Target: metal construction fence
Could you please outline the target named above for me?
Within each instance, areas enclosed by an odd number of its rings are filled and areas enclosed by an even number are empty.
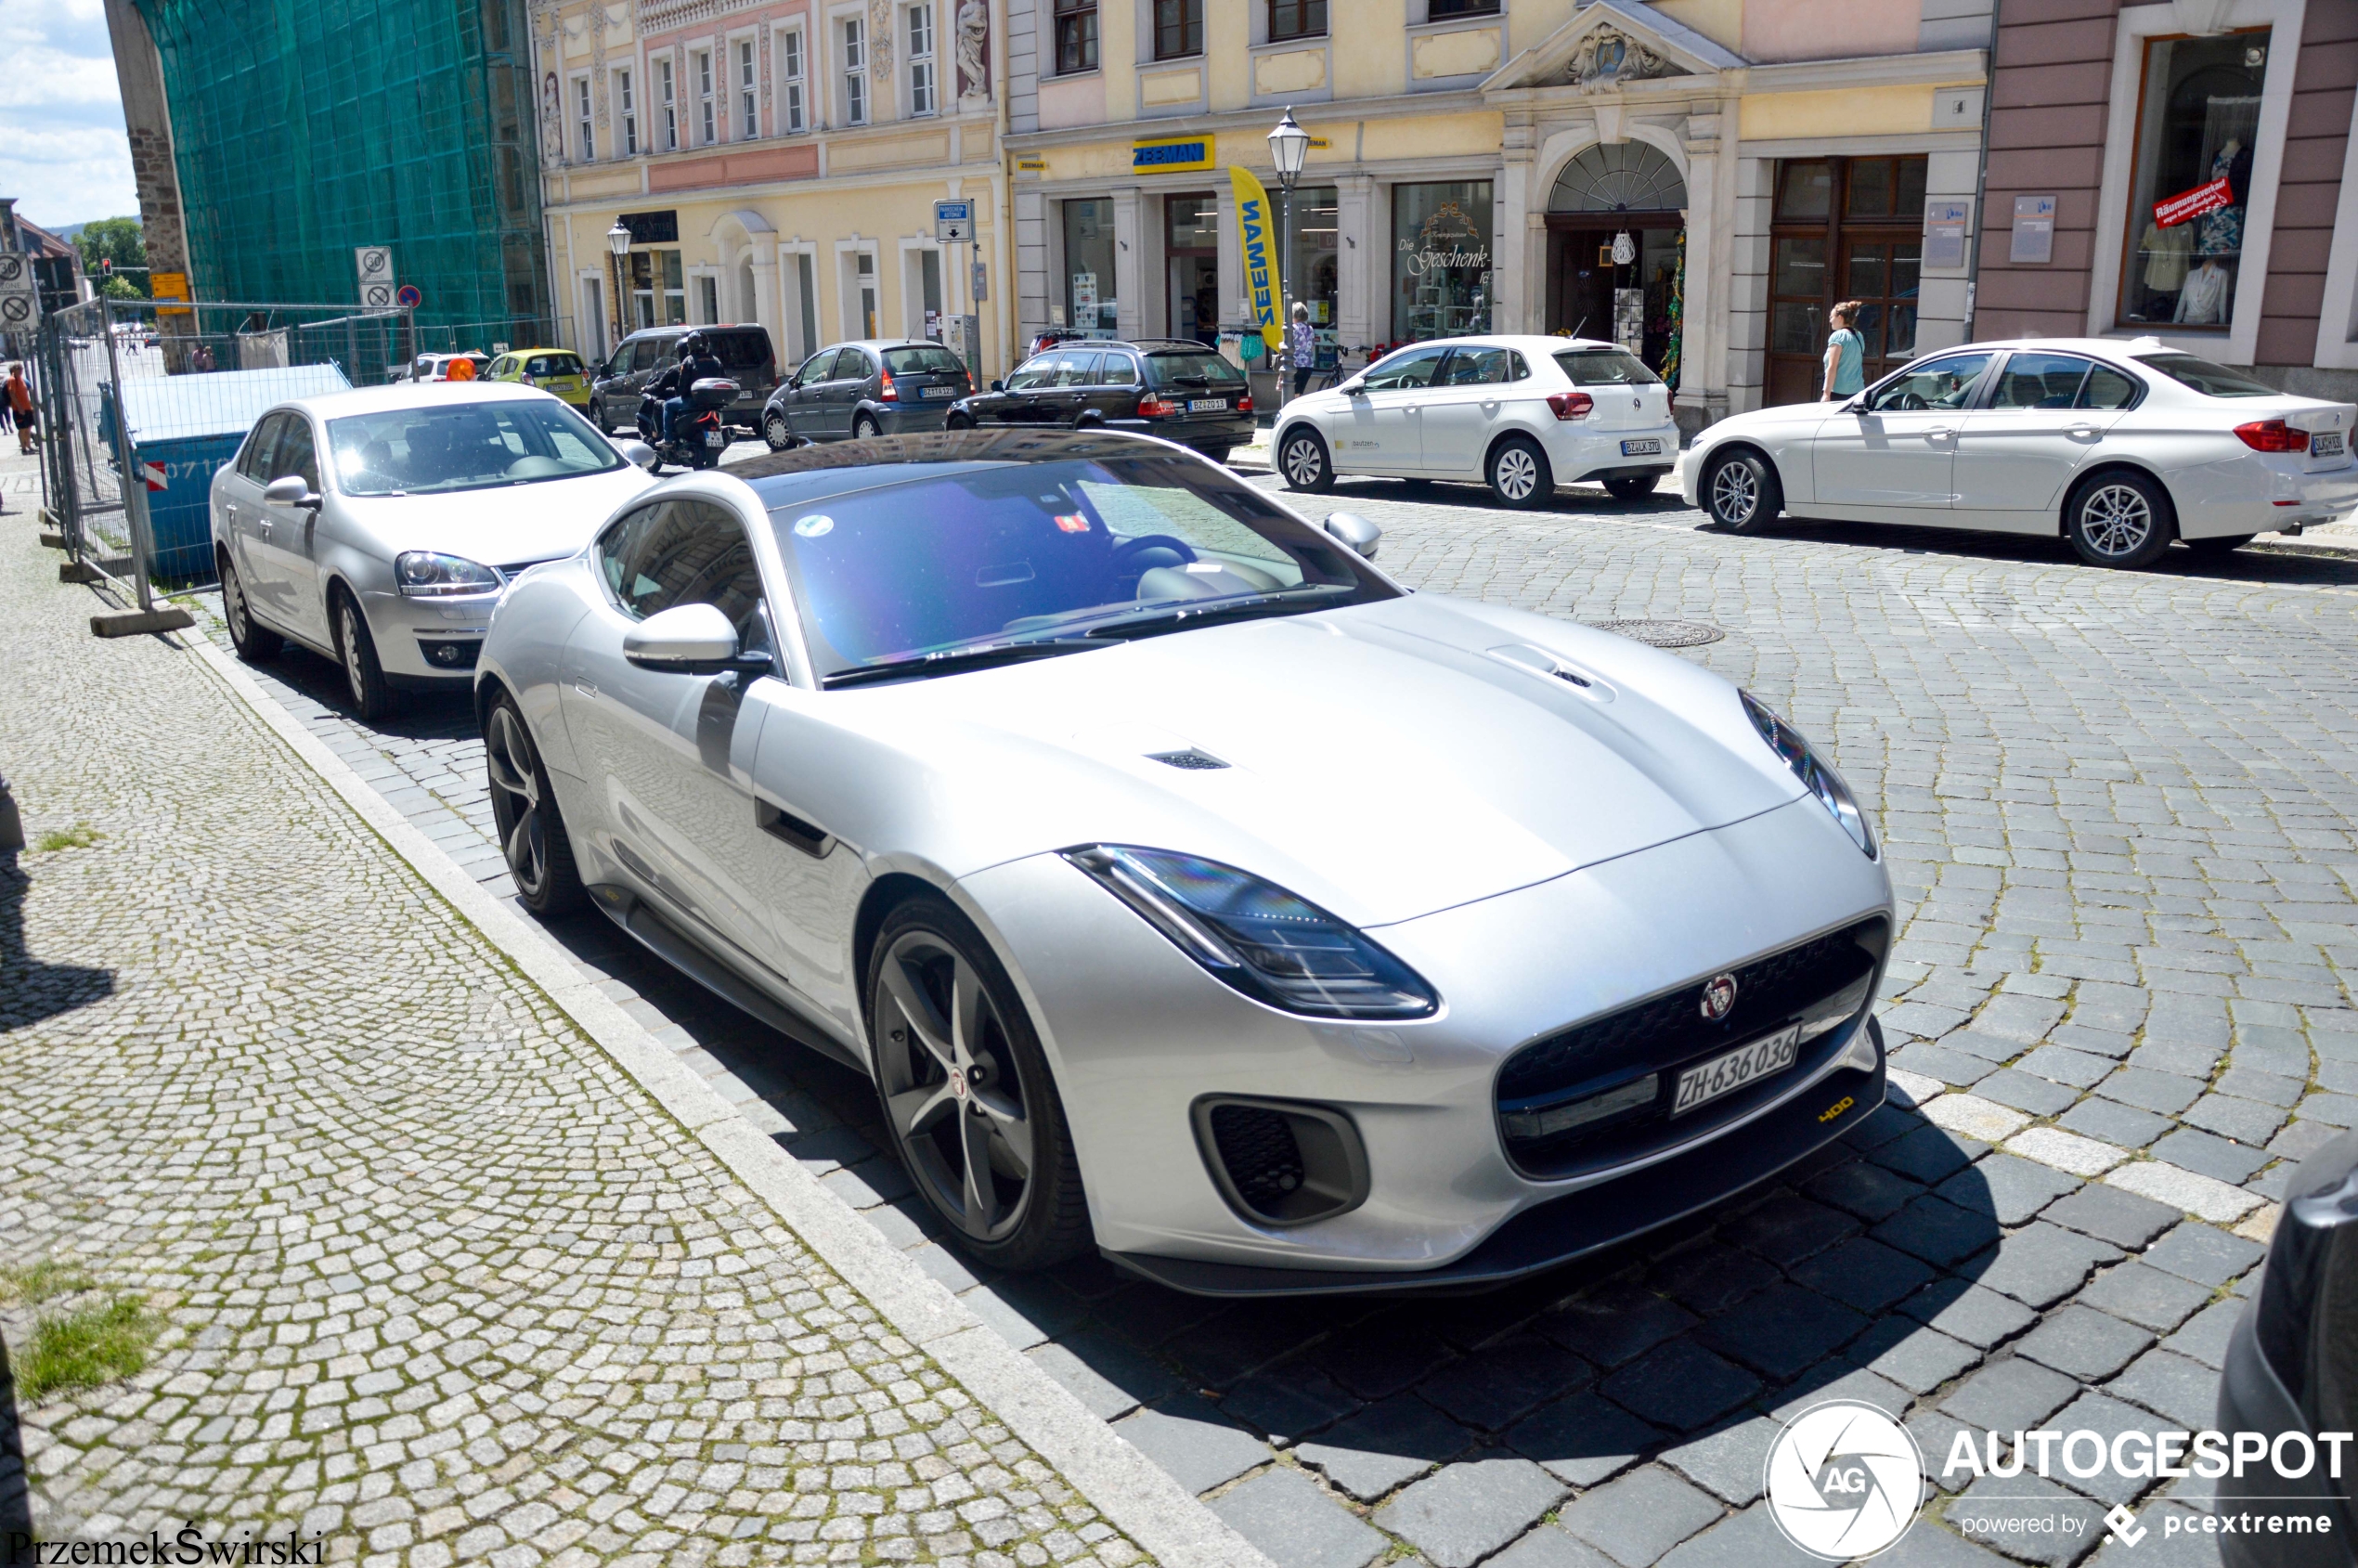
[[[358,314],[351,306],[107,299],[102,296],[45,317],[34,354],[45,507],[71,556],[70,573],[106,582],[144,611],[152,604],[152,589],[208,584],[216,577],[210,534],[209,484],[264,411],[289,398],[382,382],[404,375],[418,351],[421,330],[407,310]]]

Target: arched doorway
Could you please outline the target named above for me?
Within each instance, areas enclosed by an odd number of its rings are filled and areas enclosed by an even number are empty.
[[[737,261],[734,297],[737,322],[750,323],[759,320],[763,313],[758,297],[755,273],[750,255]]]
[[[1651,144],[1634,141],[1593,146],[1574,156],[1559,175],[1548,202],[1548,256],[1547,317],[1549,330],[1625,342],[1658,372],[1672,362],[1679,336],[1682,301],[1681,246],[1688,197],[1682,175],[1669,156]],[[1625,234],[1628,261],[1616,260],[1615,241]]]

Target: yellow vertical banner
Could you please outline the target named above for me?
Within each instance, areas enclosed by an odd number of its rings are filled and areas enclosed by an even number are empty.
[[[1251,171],[1232,164],[1228,169],[1232,178],[1249,298],[1265,346],[1274,354],[1283,348],[1286,328],[1282,314],[1283,291],[1279,269],[1276,215],[1263,187]]]

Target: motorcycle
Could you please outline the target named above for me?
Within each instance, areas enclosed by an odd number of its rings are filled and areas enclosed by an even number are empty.
[[[667,442],[662,435],[663,401],[650,392],[643,394],[636,415],[641,436],[658,453],[657,468],[666,462],[686,469],[706,469],[718,466],[730,440],[722,414],[740,394],[737,382],[722,378],[702,378],[692,383],[687,394],[687,406],[679,421],[680,438]]]

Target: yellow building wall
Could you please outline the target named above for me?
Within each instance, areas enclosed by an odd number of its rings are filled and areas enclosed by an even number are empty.
[[[1510,31],[1507,50],[1509,56],[1544,42],[1571,21],[1582,0],[1513,0],[1505,7]]]
[[[1403,45],[1408,12],[1406,0],[1350,0],[1344,7],[1330,7],[1331,45],[1335,97],[1340,98],[1388,96],[1406,91],[1406,53]]]
[[[1220,5],[1206,6],[1206,60],[1211,71],[1210,108],[1215,111],[1241,109],[1250,105],[1250,17],[1246,5]]]
[[[1921,133],[1932,130],[1934,85],[1891,85],[1880,87],[1748,95],[1740,100],[1739,135],[1745,140],[1833,137]]]
[[[1101,3],[1098,7],[1100,32],[1099,59],[1106,84],[1106,100],[1108,116],[1118,121],[1137,118],[1140,107],[1138,82],[1139,40],[1136,35],[1136,8],[1129,5]]]
[[[1922,19],[1922,0],[1743,0],[1742,43],[1737,52],[1756,62],[1894,55],[1915,51]]]
[[[1655,0],[1654,9],[1669,19],[1684,25],[1732,52],[1741,52],[1743,40],[1744,0]],[[1894,9],[1906,8],[1896,0],[1888,0]]]
[[[1504,115],[1493,111],[1465,114],[1366,122],[1363,157],[1367,161],[1477,155],[1496,156],[1504,144]],[[1312,153],[1313,161],[1323,159],[1348,164],[1357,129],[1347,123],[1326,129],[1314,129],[1314,134],[1328,136],[1335,145],[1328,153]]]

